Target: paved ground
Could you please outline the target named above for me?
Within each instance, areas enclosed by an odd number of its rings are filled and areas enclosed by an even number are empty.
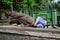
[[[0,26],[0,34],[2,32],[4,33],[4,32],[7,32],[7,33],[13,33],[13,34],[15,33],[15,34],[20,34],[17,36],[18,38],[17,39],[19,39],[19,37],[18,36],[22,34],[24,34],[24,35],[31,35],[31,36],[35,36],[35,37],[31,37],[29,36],[27,37],[27,40],[29,37],[30,39],[35,40],[36,37],[36,40],[40,40],[41,39],[41,40],[43,39],[43,40],[49,40],[50,38],[51,40],[60,39],[60,30],[59,29],[48,29],[48,28],[32,28],[32,27],[21,27],[21,26],[13,26],[13,25],[5,26],[4,24],[3,26]],[[5,37],[7,36],[7,34],[2,34]],[[12,35],[11,39],[12,39],[12,37],[15,37]],[[12,34],[9,34],[9,36]],[[39,38],[42,37],[42,38]],[[4,35],[5,35],[5,36]],[[10,38],[10,37],[9,37]],[[38,38],[37,38],[38,37]],[[14,38],[15,39],[15,38]],[[52,38],[52,39],[51,39]]]

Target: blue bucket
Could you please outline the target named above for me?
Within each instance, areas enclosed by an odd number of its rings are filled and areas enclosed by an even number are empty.
[[[44,29],[46,27],[47,23],[44,19],[43,21],[43,18],[39,17],[38,16],[35,23],[36,27],[39,23],[40,24],[43,26]]]

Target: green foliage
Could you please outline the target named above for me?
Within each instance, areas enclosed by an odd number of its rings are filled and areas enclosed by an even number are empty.
[[[12,2],[11,0],[2,0],[4,4],[10,5]]]
[[[58,7],[60,7],[60,1],[57,3]]]
[[[60,0],[59,2],[55,4],[55,8],[59,11],[60,11]]]
[[[47,8],[52,9],[56,6],[54,5],[57,5],[56,9],[57,7],[60,8],[60,2],[56,3],[58,4],[52,3],[53,0],[24,0],[23,2],[19,2],[19,3],[15,1],[17,0],[3,0],[3,3],[9,5],[12,3],[13,3],[13,6],[17,7],[17,9],[21,10],[22,9],[22,5],[24,5],[24,8],[33,7],[34,10],[34,6],[35,7],[39,9],[46,9]]]

